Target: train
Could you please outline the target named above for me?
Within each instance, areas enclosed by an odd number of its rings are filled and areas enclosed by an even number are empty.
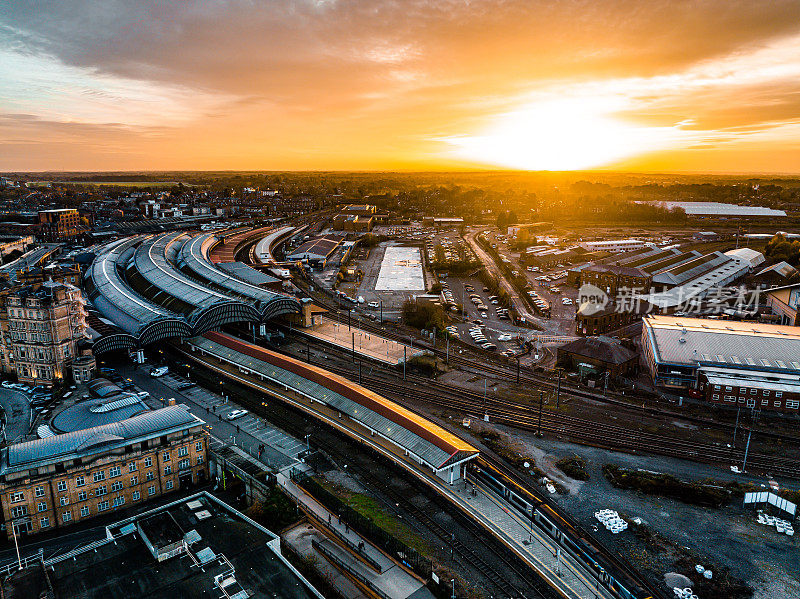
[[[470,466],[468,474],[503,499],[506,504],[510,506],[534,524],[565,552],[584,565],[598,584],[620,599],[654,599],[653,593],[644,587],[631,576],[609,562],[603,555],[603,551],[583,532],[576,528],[548,504],[525,491],[487,462],[480,460]]]

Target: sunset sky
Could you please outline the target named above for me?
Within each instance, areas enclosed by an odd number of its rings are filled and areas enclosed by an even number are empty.
[[[539,170],[606,168],[635,171],[764,172],[800,173],[800,4],[799,0],[719,1],[396,0],[146,1],[6,1],[0,5],[0,170],[300,170],[438,169],[503,167]]]

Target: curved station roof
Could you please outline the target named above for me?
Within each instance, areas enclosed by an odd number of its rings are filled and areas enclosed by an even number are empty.
[[[191,337],[227,324],[237,322],[260,323],[283,314],[300,312],[301,306],[296,298],[262,288],[234,275],[215,264],[208,257],[209,251],[221,241],[215,234],[192,235],[180,232],[170,232],[152,236],[137,236],[115,241],[105,246],[97,256],[87,275],[86,286],[90,300],[101,316],[115,324],[122,331],[102,337],[96,342],[94,352],[99,353],[120,349],[134,349],[165,339]]]

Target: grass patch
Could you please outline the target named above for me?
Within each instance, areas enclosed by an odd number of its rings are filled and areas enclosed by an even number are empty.
[[[590,476],[586,469],[587,464],[585,459],[583,457],[576,455],[575,455],[562,458],[556,462],[556,466],[569,477],[576,480],[585,481],[589,480]]]
[[[372,521],[375,525],[410,547],[415,548],[421,555],[431,555],[430,545],[410,527],[389,512],[374,498],[365,494],[352,491],[342,486],[322,478],[314,478],[322,486],[340,499],[347,505],[360,514]]]
[[[691,483],[682,481],[673,476],[667,474],[628,470],[612,464],[607,464],[602,467],[602,472],[612,485],[618,488],[635,490],[646,494],[673,498],[691,504],[710,507],[719,507],[726,504],[730,499],[732,495],[731,491],[724,487],[698,483]]]

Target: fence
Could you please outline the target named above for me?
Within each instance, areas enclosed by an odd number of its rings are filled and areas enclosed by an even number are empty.
[[[431,561],[415,550],[377,526],[368,518],[357,512],[314,480],[304,473],[292,475],[293,480],[328,509],[342,518],[348,525],[391,555],[396,556],[403,563],[425,580],[429,579],[432,568]]]
[[[376,561],[360,549],[357,545],[338,530],[328,525],[312,511],[304,509],[303,512],[320,526],[332,534],[354,552],[369,565],[379,573],[382,573],[382,566]]]
[[[369,588],[371,592],[383,599],[393,599],[379,589],[369,580],[315,539],[312,539],[312,547],[321,553],[339,568],[344,570],[354,578]]]

